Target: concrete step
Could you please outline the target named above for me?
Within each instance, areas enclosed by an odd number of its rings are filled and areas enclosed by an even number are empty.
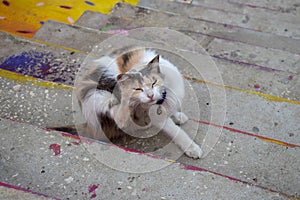
[[[33,40],[29,40],[19,37],[10,35],[4,32],[0,32],[0,37],[1,41],[0,46],[1,47],[0,52],[0,68],[6,70],[7,70],[53,82],[59,83],[63,83],[67,85],[74,85],[74,77],[81,64],[86,56],[86,54],[80,53],[75,52],[69,49],[65,49],[48,44],[41,41],[36,42]]]
[[[31,41],[17,37],[13,37],[5,33],[0,34],[1,42],[0,86],[1,100],[0,109],[1,117],[3,117],[42,126],[51,126],[59,124],[73,124],[72,97],[72,87],[74,83],[75,74],[86,55],[67,50]]]
[[[298,163],[292,162],[288,159],[293,159],[299,155],[299,148],[290,144],[300,140],[296,135],[291,137],[281,133],[286,133],[288,127],[291,132],[295,133],[297,129],[297,117],[291,121],[286,118],[279,122],[276,122],[276,126],[281,128],[275,130],[274,126],[264,120],[260,120],[265,116],[275,116],[279,108],[283,117],[290,115],[290,110],[295,111],[295,116],[299,116],[297,113],[300,106],[287,103],[271,102],[263,100],[257,96],[229,89],[226,89],[227,96],[230,100],[227,104],[227,113],[226,123],[233,127],[225,126],[224,135],[220,138],[220,142],[212,153],[204,159],[200,161],[194,161],[183,157],[179,159],[185,163],[189,163],[193,162],[196,167],[204,166],[219,173],[223,174],[256,184],[271,188],[275,188],[284,193],[291,195],[297,195],[297,190],[294,186],[296,185],[297,177],[292,176],[280,175],[282,182],[278,183],[278,174],[282,174],[282,169],[287,170],[283,173],[294,174],[297,169]],[[44,38],[37,37],[36,39],[44,40],[44,43],[54,42],[51,46],[57,46],[77,52],[81,52],[73,48],[80,48],[88,50],[90,43],[80,44],[75,43],[79,39],[73,36],[72,27],[51,22],[44,25],[45,30],[51,33],[51,37],[44,37],[46,33],[41,29],[37,36],[43,36]],[[137,149],[148,152],[154,151],[157,146],[162,147],[168,139],[158,135],[158,140],[152,141],[135,140],[123,143],[121,144]],[[199,98],[199,102],[200,110],[204,110],[204,119],[210,119],[209,106],[205,104],[210,101],[208,92],[201,93],[197,91],[205,91],[205,86],[196,82],[192,83]],[[184,128],[191,130],[196,128],[197,134],[195,140],[201,144],[209,126],[190,121]],[[158,152],[157,156],[162,156],[171,158],[181,151],[173,144],[170,150],[163,152]],[[9,96],[9,91],[14,91],[13,88],[7,88],[4,83],[2,91],[8,91],[4,96]],[[85,38],[84,30],[80,35],[80,28],[75,28],[75,32],[81,37]],[[266,166],[270,158],[275,165],[271,166],[272,170],[270,170],[269,165]],[[72,43],[62,37],[68,33],[67,36],[72,38]],[[61,36],[56,36],[54,30],[60,30]],[[72,49],[65,47],[63,41],[71,45]],[[192,112],[195,104],[187,104]],[[245,107],[249,102],[253,102],[253,106]],[[253,131],[259,131],[259,134],[248,134]],[[219,127],[210,127],[217,132]],[[265,108],[264,113],[260,112],[260,108]],[[63,101],[69,103],[72,101],[67,99]],[[273,139],[284,140],[282,143]],[[258,136],[272,137],[267,139]],[[187,73],[193,68],[187,68]],[[242,118],[239,113],[245,113]],[[270,157],[270,151],[272,155],[277,157]],[[285,166],[288,162],[293,164]],[[31,89],[24,88],[29,92]],[[5,111],[9,113],[9,108]],[[65,115],[61,113],[61,118]],[[64,32],[67,27],[68,31]],[[250,157],[252,160],[247,161]],[[10,93],[14,96],[14,92]],[[247,118],[247,123],[244,122]],[[92,37],[98,39],[97,37]],[[35,98],[40,99],[40,97]]]
[[[300,83],[298,81],[298,74],[291,74],[283,71],[265,68],[245,63],[231,61],[215,55],[211,58],[217,65],[223,78],[224,84],[235,87],[242,88],[246,90],[257,91],[281,97],[289,98],[299,102],[300,96],[297,87]],[[107,38],[112,35],[105,34],[95,30],[86,29],[83,27],[76,27],[49,21],[37,33],[34,38],[40,40],[55,44],[73,48],[84,52],[91,51],[96,44],[100,44],[101,38]],[[88,38],[100,38],[95,41],[85,41],[85,44],[75,42],[84,34]],[[47,37],[46,32],[51,32],[52,37]],[[246,82],[243,74],[247,74]],[[100,20],[102,15],[98,15]],[[118,26],[123,23],[117,23]],[[258,85],[259,88],[253,88]],[[239,74],[235,73],[239,70]],[[109,21],[108,24],[112,24]],[[81,34],[80,30],[83,30]],[[235,74],[235,76],[231,75]]]
[[[245,43],[234,41],[230,41],[213,37],[207,37],[194,33],[190,33],[187,31],[186,33],[190,36],[197,40],[201,44],[203,48],[206,48],[211,55],[216,57],[234,61],[239,62],[244,62],[250,65],[255,66],[262,66],[260,67],[286,71],[292,73],[299,73],[298,67],[300,58],[299,54],[290,53],[290,52],[282,50],[266,48],[266,47],[255,46]],[[87,11],[80,18],[76,23],[77,25],[94,29],[98,30],[109,31],[114,32],[110,29],[127,30],[145,26],[150,26],[145,22],[141,22],[137,19],[133,19],[129,21],[125,19],[112,16],[103,15],[95,12]]]
[[[43,126],[68,125],[74,123],[73,116],[74,112],[72,110],[72,89],[60,88],[59,84],[57,88],[52,88],[52,83],[46,84],[48,85],[39,86],[39,81],[33,81],[36,79],[29,79],[27,83],[19,82],[18,80],[14,80],[13,77],[15,76],[24,81],[26,78],[19,75],[14,74],[8,78],[3,78],[1,73],[0,82],[0,87],[1,95],[0,99],[1,103],[0,108],[0,115],[1,117],[23,122],[25,122],[39,126]]]
[[[117,4],[111,12],[110,15],[113,16],[127,19],[128,23],[126,25],[130,28],[131,21],[138,22],[139,26],[156,26],[167,27],[190,34],[191,34],[191,37],[198,37],[199,34],[200,37],[207,36],[219,38],[226,40],[232,41],[236,41],[262,47],[278,49],[288,51],[292,53],[299,54],[299,49],[300,39],[294,39],[283,36],[265,33],[242,28],[229,25],[225,25],[216,23],[210,23],[196,19],[191,18],[181,15],[175,15],[171,13],[167,13],[159,11],[155,11],[143,8],[138,7],[134,7],[127,4]]]
[[[0,126],[2,145],[1,152],[0,179],[6,183],[29,189],[35,192],[41,192],[59,199],[180,199],[271,199],[289,199],[288,196],[254,185],[200,168],[156,158],[147,154],[131,152],[127,149],[122,149],[112,145],[98,143],[90,140],[74,138],[57,132],[49,131],[23,123],[1,119]],[[130,170],[143,171],[144,173],[129,172]],[[122,170],[114,169],[119,166]],[[109,157],[109,161],[104,160]]]
[[[210,24],[219,24],[242,28],[246,30],[248,29],[254,31],[268,33],[292,38],[296,38],[300,39],[299,31],[299,27],[294,23],[290,21],[291,15],[285,17],[283,16],[277,17],[274,14],[269,16],[264,13],[261,15],[256,14],[251,16],[246,11],[239,7],[239,12],[229,12],[224,10],[224,8],[218,9],[212,9],[205,7],[199,6],[202,1],[194,2],[191,4],[181,4],[180,6],[178,2],[168,1],[150,0],[152,1],[140,1],[138,5],[145,8],[158,10],[170,13],[179,14],[186,16],[192,19],[197,19],[203,22]],[[214,4],[223,5],[233,7],[232,5],[225,1],[220,2],[215,0]],[[280,23],[280,26],[277,25]]]

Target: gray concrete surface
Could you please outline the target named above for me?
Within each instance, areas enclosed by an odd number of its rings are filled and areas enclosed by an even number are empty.
[[[295,85],[299,85],[300,83],[297,82],[298,78],[297,67],[299,63],[299,54],[283,53],[279,50],[271,50],[264,48],[255,47],[242,43],[236,43],[225,41],[221,41],[216,38],[211,38],[206,48],[218,66],[224,80],[225,85],[229,85],[246,89],[253,90],[254,85],[261,85],[259,92],[268,93],[279,96],[286,97],[288,92],[289,93],[288,97],[299,101],[299,91]],[[136,17],[133,20],[127,21],[123,19],[116,18],[121,12],[123,17],[127,17],[133,13],[128,11],[130,8],[136,10],[136,15],[138,16],[140,12],[138,9],[123,5],[118,9],[122,9],[116,13],[116,9],[108,20],[105,27],[113,26],[118,29],[124,29],[139,28],[143,23],[143,26],[147,26],[146,21]],[[161,21],[167,21],[170,15],[159,13],[160,17],[156,16],[157,13],[145,12],[143,17],[149,19],[153,17],[161,18]],[[81,16],[80,21],[84,21],[92,16],[91,12],[87,12]],[[199,43],[205,43],[206,39],[202,36],[199,38],[196,33],[195,37]],[[295,77],[291,86],[288,86],[288,78],[291,76]],[[101,15],[94,13],[93,19],[98,16],[99,21],[103,24]],[[233,80],[231,75],[237,71],[239,71],[242,75],[240,76],[235,76]],[[152,21],[158,21],[155,25],[159,27],[163,26],[156,18]],[[94,25],[90,24],[90,28],[97,28],[96,22]],[[186,19],[180,17],[182,25]],[[273,61],[274,54],[279,56]],[[181,28],[182,32],[190,28]],[[255,40],[260,40],[260,36],[256,36]],[[247,74],[247,80],[245,80],[243,74]],[[131,14],[124,15],[125,10]],[[192,24],[200,24],[197,22],[191,22]],[[240,45],[244,45],[245,47],[241,49]],[[44,35],[42,32],[38,35]]]
[[[160,11],[154,11],[139,7],[134,7],[130,5],[126,4],[119,4],[112,10],[111,15],[118,17],[129,19],[128,25],[134,19],[140,23],[140,25],[145,24],[148,26],[158,26],[169,27],[177,30],[204,35],[236,41],[264,47],[273,48],[288,51],[294,53],[299,53],[299,46],[300,40],[278,35],[255,31],[243,28],[242,27],[230,26],[219,23],[211,23],[197,19],[191,18],[181,15],[177,15]],[[189,21],[189,23],[185,22]]]
[[[107,30],[114,29],[120,30],[148,26],[169,27],[191,36],[204,46],[217,65],[226,87],[200,83],[196,81],[188,81],[197,97],[197,101],[189,98],[191,93],[187,94],[185,111],[193,118],[195,105],[199,104],[201,124],[191,120],[182,127],[188,132],[197,133],[195,140],[201,144],[209,128],[217,131],[223,128],[223,132],[212,152],[202,160],[195,160],[182,156],[172,165],[168,159],[175,159],[177,153],[182,153],[172,142],[168,148],[161,150],[170,140],[161,134],[146,140],[126,137],[116,141],[116,144],[130,148],[125,150],[118,147],[93,141],[73,139],[60,133],[42,129],[36,126],[61,125],[73,123],[71,90],[46,88],[32,84],[21,83],[14,79],[0,78],[1,119],[0,124],[2,146],[0,156],[0,181],[62,199],[191,199],[298,199],[300,185],[299,134],[300,128],[298,123],[300,114],[299,99],[299,43],[297,26],[290,25],[297,22],[297,8],[289,1],[283,4],[274,3],[266,5],[262,2],[250,2],[263,6],[257,9],[237,0],[224,3],[224,10],[220,10],[220,4],[203,1],[193,1],[192,5],[186,5],[164,1],[159,9],[156,1],[140,1],[141,6],[161,10],[155,11],[119,4],[110,15],[101,15],[87,11],[77,22],[78,26],[70,26],[51,21],[46,23],[33,38],[38,41],[30,41],[1,34],[1,46],[10,48],[1,48],[1,63],[12,55],[19,55],[32,49],[43,54],[51,53],[50,64],[62,60],[55,70],[63,66],[61,73],[42,77],[44,80],[53,81],[62,76],[61,84],[73,85],[75,73],[88,52],[97,44],[110,37]],[[220,124],[208,126],[212,114],[211,99],[209,88],[226,93],[226,115],[224,127]],[[165,53],[166,57],[178,65],[181,73],[200,79],[204,78],[195,72],[193,67],[177,56]],[[184,57],[189,58],[198,50],[181,38],[169,38],[177,40],[182,49],[188,50]],[[127,170],[136,172],[159,167],[163,169],[143,174],[123,172]],[[50,145],[61,148],[59,154],[54,156]],[[264,5],[279,11],[275,11],[262,11]],[[3,197],[12,190],[1,188]],[[205,13],[197,13],[206,6],[210,7]],[[246,16],[250,17],[249,24],[241,21]],[[281,25],[288,27],[289,31],[282,32]],[[152,153],[148,156],[135,150]],[[245,28],[260,29],[262,31],[245,30]],[[219,23],[228,23],[236,26],[225,26]],[[217,23],[204,23],[210,19]],[[270,19],[272,23],[271,27],[266,26]],[[42,62],[33,67],[36,71]],[[149,42],[138,40],[141,44]],[[284,8],[290,12],[281,12]],[[140,34],[134,36],[143,39]],[[202,54],[196,55],[205,59]],[[18,71],[24,74],[28,71]]]
[[[237,11],[236,8],[231,2],[222,1],[218,0],[212,1],[192,1],[192,6],[188,4],[184,4],[176,3],[170,1],[148,0],[142,0],[138,2],[138,6],[144,7],[149,9],[153,9],[161,11],[165,11],[170,13],[181,14],[189,17],[193,19],[197,19],[208,24],[218,24],[227,25],[233,27],[240,27],[251,30],[278,35],[295,38],[299,38],[299,27],[295,26],[295,23],[297,23],[297,17],[296,13],[289,12],[289,15],[283,16],[269,15],[271,14],[265,11],[263,14],[256,11],[258,9],[249,11],[249,7],[245,5],[240,5],[240,7]],[[281,26],[277,26],[280,22]]]
[[[283,147],[279,148],[271,144],[268,148],[265,143],[256,143],[254,138],[253,143],[249,143],[248,137],[238,134],[234,134],[230,132],[224,131],[226,136],[224,139],[221,138],[217,148],[209,157],[200,162],[194,162],[183,157],[180,161],[198,166],[204,166],[209,169],[220,172],[236,178],[246,179],[251,182],[260,184],[271,188],[275,188],[281,191],[289,191],[292,193],[298,189],[292,189],[292,185],[297,185],[297,177],[293,178],[299,164],[296,162],[286,167],[285,164],[289,160],[297,160],[294,156],[297,151]],[[275,102],[268,106],[268,102],[262,101],[261,97],[257,97],[249,94],[242,94],[238,91],[233,91],[229,90],[226,92],[229,99],[227,106],[227,114],[226,125],[234,121],[234,128],[252,131],[253,127],[258,127],[262,135],[290,142],[295,142],[295,137],[297,141],[297,136],[290,137],[281,134],[284,130],[274,130],[266,122],[261,120],[264,116],[260,118],[255,117],[261,107],[265,107],[265,111],[266,115],[273,115],[277,113]],[[122,144],[128,147],[148,152],[151,152],[165,144],[169,140],[161,135],[153,140],[135,140],[123,141],[119,141],[118,144]],[[210,116],[205,102],[210,102],[208,92],[205,92],[205,87],[199,86],[199,83],[193,83],[195,91],[203,91],[200,93],[197,92],[199,100],[200,110],[204,111],[201,115],[202,120],[209,120]],[[270,160],[269,155],[270,151],[264,151],[254,152],[249,150],[255,149],[259,146],[259,149],[272,149],[272,154],[279,156],[271,158],[275,166],[273,171],[263,175],[268,177],[268,180],[264,178],[260,179],[262,175],[256,172],[258,168],[267,172],[270,166],[264,166],[264,162],[258,162],[261,160]],[[55,43],[52,39],[39,38],[38,35],[45,35],[43,31],[51,32],[54,34],[53,30],[57,28],[57,24],[60,26],[60,33],[64,33],[64,29],[68,28],[67,34],[70,38],[72,27],[67,26],[55,23],[51,23],[45,25],[45,29],[41,29],[36,37],[37,39]],[[246,105],[240,102],[244,102],[249,105],[252,101],[255,106],[251,106],[253,112],[245,112],[244,119],[234,113],[242,112],[243,108],[236,106],[237,104]],[[157,155],[172,158],[174,153],[181,152],[174,144],[172,150],[165,152],[158,152]],[[197,142],[202,143],[203,138],[207,129],[207,126],[200,126],[196,140]],[[89,43],[84,46],[76,43],[78,40],[75,35],[72,39],[72,48],[77,49],[77,48],[88,49]],[[229,148],[228,151],[235,152],[234,156],[222,153]],[[282,168],[289,172],[293,172],[289,176],[283,175]],[[248,160],[254,155],[256,155],[254,160],[250,160],[246,165],[244,160]],[[190,122],[188,127],[196,127],[196,123]],[[298,127],[294,125],[290,125],[291,132],[296,132],[292,129]],[[57,41],[67,41],[57,37],[52,37]],[[248,118],[247,128],[243,122],[245,118]],[[189,75],[189,67],[182,72]],[[277,182],[278,174],[282,180],[281,184]],[[277,122],[282,129],[287,129],[281,123]],[[289,121],[286,123],[297,123],[294,121]],[[232,141],[234,144],[233,148],[230,147]],[[62,119],[56,115],[55,119]],[[286,162],[281,162],[285,159],[289,159]],[[283,110],[283,112],[289,112],[289,110]],[[82,32],[81,37],[86,35]],[[296,105],[294,110],[299,108]],[[178,59],[173,61],[178,63]],[[278,106],[283,104],[278,102]],[[273,136],[276,132],[278,136]],[[291,183],[286,184],[287,180]],[[256,106],[258,103],[262,106]],[[203,96],[204,93],[208,95]],[[65,100],[62,102],[69,102]],[[268,135],[270,133],[273,135]]]
[[[249,185],[227,179],[211,173],[199,170],[188,170],[179,163],[170,163],[166,161],[149,157],[144,155],[128,152],[109,145],[94,143],[87,144],[83,141],[77,145],[78,140],[64,137],[56,132],[51,132],[26,124],[22,124],[7,120],[1,119],[0,127],[1,131],[1,141],[4,141],[1,148],[1,168],[0,179],[3,181],[56,197],[63,199],[90,199],[93,195],[98,199],[221,199],[289,199],[280,194]],[[127,160],[123,167],[130,167],[130,164],[140,165],[141,168],[146,167],[141,164],[146,162],[155,166],[168,166],[159,170],[141,174],[120,172],[104,165],[92,154],[93,150],[106,152],[117,157],[111,158],[111,162],[122,160]],[[60,153],[55,156],[52,150],[49,148],[51,144],[60,144]]]

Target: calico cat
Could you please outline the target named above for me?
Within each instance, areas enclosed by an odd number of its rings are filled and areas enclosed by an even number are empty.
[[[120,136],[131,131],[142,131],[147,129],[152,126],[161,126],[155,121],[151,115],[150,109],[153,105],[157,107],[157,117],[162,111],[162,107],[166,117],[162,129],[189,157],[196,158],[200,158],[202,154],[202,150],[177,124],[183,124],[189,119],[185,114],[179,111],[181,102],[184,96],[184,82],[182,77],[177,68],[167,60],[158,55],[153,50],[141,48],[139,49],[131,49],[120,55],[118,50],[108,56],[104,56],[99,59],[95,60],[95,66],[91,67],[76,83],[77,98],[83,114],[87,122],[86,129],[79,134],[103,141]]]

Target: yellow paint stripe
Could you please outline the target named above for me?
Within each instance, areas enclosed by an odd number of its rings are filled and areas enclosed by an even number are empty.
[[[295,148],[299,148],[300,146],[298,145],[288,143],[273,139],[261,137],[257,137],[260,139],[266,142],[273,143],[278,145],[290,147]]]
[[[53,47],[66,50],[67,51],[78,53],[84,54],[88,55],[90,53],[88,52],[83,52],[83,51],[72,48],[59,45],[51,43],[50,43],[43,41],[40,40],[27,38],[29,40],[33,42],[35,42],[41,44],[46,45],[50,47]]]
[[[52,89],[64,89],[73,90],[74,88],[74,87],[56,83],[47,81],[44,81],[40,79],[29,76],[25,76],[17,73],[1,69],[0,70],[0,77],[12,80],[16,82],[24,83],[47,88]]]
[[[184,77],[188,80],[194,81],[196,82],[208,84],[223,88],[235,90],[245,93],[253,95],[256,95],[261,97],[265,99],[270,101],[281,102],[285,102],[297,105],[300,105],[300,102],[284,98],[268,94],[266,94],[258,92],[235,87],[231,86],[224,85],[216,83],[203,80],[194,78],[193,77],[185,76]]]

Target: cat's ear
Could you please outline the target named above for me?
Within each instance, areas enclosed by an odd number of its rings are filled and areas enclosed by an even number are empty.
[[[129,76],[125,74],[118,74],[117,77],[117,82],[122,82],[129,78]]]
[[[153,72],[160,73],[159,60],[159,55],[158,55],[150,61],[147,65],[147,71],[149,72]]]
[[[158,64],[159,62],[159,55],[158,55],[150,61],[148,65]]]
[[[139,72],[133,72],[129,73],[123,74],[118,74],[116,78],[117,78],[117,82],[120,82],[118,83],[126,81],[127,83],[127,80],[132,80],[136,79],[137,80],[141,79],[141,73]]]

